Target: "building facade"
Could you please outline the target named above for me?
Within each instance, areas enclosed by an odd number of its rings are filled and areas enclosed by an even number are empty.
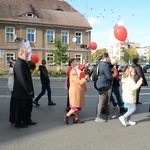
[[[37,65],[38,66],[42,59],[47,59],[47,68],[54,70],[58,68],[54,63],[49,60],[53,60],[53,53],[51,53],[51,50],[55,50],[54,41],[57,38],[61,38],[61,42],[68,45],[68,51],[66,54],[70,58],[75,58],[79,59],[81,63],[84,58],[87,58],[88,62],[90,59],[90,51],[88,48],[91,38],[91,30],[92,28],[84,16],[81,14],[66,2],[57,0],[34,0],[26,1],[20,0],[19,2],[16,0],[1,0],[0,3],[0,69],[2,70],[8,68],[9,61],[12,59],[17,59],[18,55],[17,49],[18,45],[17,40],[21,41],[21,39],[25,39],[30,41],[31,47],[33,52],[35,52],[39,55],[40,59]],[[67,62],[63,64],[62,69],[66,69],[67,66]],[[87,45],[87,48],[83,46],[81,45]]]

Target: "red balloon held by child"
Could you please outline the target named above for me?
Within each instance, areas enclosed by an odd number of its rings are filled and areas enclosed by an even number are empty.
[[[39,59],[39,58],[38,54],[34,53],[31,55],[31,61],[34,63],[38,63]]]
[[[118,39],[120,41],[125,42],[125,41],[127,37],[127,31],[125,27],[121,26],[116,26],[114,30],[114,34],[117,40]]]
[[[91,42],[89,46],[91,48],[89,49],[96,50],[97,48],[97,43],[93,42]]]

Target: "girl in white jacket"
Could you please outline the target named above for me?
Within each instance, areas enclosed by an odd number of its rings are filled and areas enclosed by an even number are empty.
[[[119,117],[119,119],[124,126],[130,125],[134,125],[137,123],[130,120],[131,119],[131,115],[135,112],[136,108],[136,91],[141,85],[143,81],[143,80],[141,77],[136,84],[135,82],[134,79],[135,74],[135,70],[131,66],[127,66],[127,67],[123,75],[122,76],[122,88],[123,92],[122,93],[123,101],[125,102],[128,109],[128,110],[124,115]]]

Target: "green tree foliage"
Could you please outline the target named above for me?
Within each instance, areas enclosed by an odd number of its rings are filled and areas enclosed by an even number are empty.
[[[128,49],[124,51],[123,60],[127,63],[132,62],[133,58],[138,57],[139,57],[138,53],[137,53],[136,49],[132,48],[133,49]]]
[[[150,65],[150,47],[148,50],[148,56],[147,61]]]
[[[56,48],[56,50],[51,50],[51,51],[54,55],[53,63],[54,61],[55,65],[58,65],[60,69],[60,75],[61,77],[61,73],[62,63],[64,63],[68,62],[68,58],[69,59],[67,54],[66,53],[68,50],[68,45],[65,45],[61,43],[61,39],[60,38],[56,38],[58,39],[55,39],[54,44]]]
[[[91,63],[95,63],[96,61],[96,59],[97,61],[99,56],[100,56],[105,52],[107,52],[107,49],[103,48],[105,49],[97,49],[96,52],[91,53]]]

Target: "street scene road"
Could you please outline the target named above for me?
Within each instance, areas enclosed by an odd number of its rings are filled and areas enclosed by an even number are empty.
[[[150,102],[150,87],[142,87],[140,95],[140,100],[142,103],[142,105],[137,105],[137,109],[132,118],[133,121],[137,121],[137,125],[131,126],[126,127],[121,124],[118,118],[120,114],[118,108],[113,108],[111,103],[111,114],[116,114],[117,118],[115,119],[109,120],[105,123],[97,123],[94,121],[96,113],[96,108],[98,100],[98,93],[94,88],[92,82],[88,82],[87,85],[88,90],[86,93],[86,105],[81,111],[79,115],[80,119],[86,122],[83,124],[72,124],[73,117],[69,118],[70,125],[66,125],[63,120],[63,115],[65,114],[66,102],[67,102],[66,97],[67,92],[65,89],[65,78],[51,78],[52,100],[56,102],[56,106],[47,106],[48,102],[46,93],[39,101],[40,105],[39,107],[33,105],[32,120],[38,123],[36,124],[38,125],[30,126],[27,128],[18,129],[16,128],[8,122],[9,115],[9,111],[10,93],[7,86],[7,77],[0,77],[0,150],[149,150],[150,146],[150,114],[148,110]],[[41,84],[39,78],[33,78],[35,94],[37,96],[41,89]],[[150,78],[147,78],[148,83],[150,86]]]

